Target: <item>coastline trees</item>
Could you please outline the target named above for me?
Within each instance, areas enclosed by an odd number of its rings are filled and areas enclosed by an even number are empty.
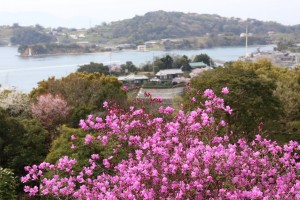
[[[30,27],[16,27],[15,29],[14,27],[13,35],[11,38],[11,40],[12,44],[17,45],[15,44],[22,45],[29,45],[41,43],[49,43],[55,41],[56,39],[55,37],[49,34],[47,34]]]
[[[105,75],[109,75],[110,74],[109,67],[107,66],[105,66],[101,63],[96,63],[92,62],[89,64],[83,65],[78,68],[77,71],[78,72],[79,72],[95,73],[96,72],[101,73]]]
[[[172,69],[173,67],[173,62],[174,62],[172,57],[170,55],[166,55],[166,56],[160,58],[156,58],[154,62],[154,65],[158,67],[160,70],[163,69]]]
[[[211,58],[206,54],[198,54],[200,55],[196,55],[193,60],[193,62],[202,62],[209,66],[211,66]]]
[[[131,62],[133,61],[126,61],[126,63],[121,65],[121,74],[132,73],[134,73],[138,71],[138,68]]]

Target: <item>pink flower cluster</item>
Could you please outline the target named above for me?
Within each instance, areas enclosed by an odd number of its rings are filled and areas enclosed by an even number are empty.
[[[224,105],[224,100],[216,96],[212,90],[205,90],[204,95],[208,100],[197,109],[187,113],[181,110],[177,111],[170,107],[159,107],[160,116],[146,113],[141,109],[130,108],[130,112],[122,112],[117,109],[111,109],[106,105],[108,115],[103,119],[90,116],[80,123],[83,129],[91,131],[85,139],[86,146],[93,142],[99,142],[99,145],[107,145],[109,140],[113,137],[121,141],[119,148],[131,148],[128,158],[117,163],[112,162],[114,158],[118,156],[118,149],[114,150],[114,155],[107,158],[102,158],[97,154],[91,154],[90,166],[85,166],[80,172],[75,173],[72,167],[76,160],[63,157],[55,166],[47,163],[24,168],[29,173],[21,179],[24,183],[40,180],[39,186],[25,186],[24,191],[32,195],[53,195],[61,198],[90,199],[108,199],[112,200],[123,199],[255,199],[300,199],[300,168],[299,157],[300,145],[296,142],[291,142],[283,146],[279,146],[274,142],[257,135],[254,141],[248,142],[242,138],[235,143],[230,143],[230,138],[223,133],[226,122],[220,118],[220,112],[232,113],[231,107]],[[103,169],[103,167],[114,171],[110,173],[96,173],[97,169]],[[45,170],[49,170],[54,173],[53,177],[49,178],[43,176]],[[223,89],[224,94],[228,93],[228,89]]]

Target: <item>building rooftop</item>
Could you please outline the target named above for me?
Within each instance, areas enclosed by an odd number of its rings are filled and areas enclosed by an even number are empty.
[[[150,78],[144,75],[140,75],[130,74],[131,75],[124,76],[120,76],[119,75],[118,80],[122,81],[126,81],[141,80],[147,80]]]
[[[197,68],[204,68],[208,66],[208,65],[203,62],[192,62],[188,64],[190,65],[190,67],[194,69]]]
[[[183,74],[183,71],[180,69],[167,69],[163,70],[161,70],[155,74],[157,75],[155,76],[162,76],[176,74]]]

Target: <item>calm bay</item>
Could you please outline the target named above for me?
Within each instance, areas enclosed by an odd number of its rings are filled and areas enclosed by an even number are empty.
[[[38,82],[52,76],[60,78],[76,71],[78,66],[92,62],[108,64],[113,63],[122,64],[128,61],[132,61],[135,65],[139,66],[149,61],[153,62],[153,57],[167,55],[165,54],[174,55],[186,55],[190,57],[203,53],[207,54],[214,59],[225,61],[234,61],[245,54],[245,47],[224,47],[196,50],[183,50],[161,51],[148,51],[144,52],[130,51],[124,51],[109,53],[89,54],[67,55],[44,56],[32,57],[19,57],[17,51],[17,47],[0,47],[0,84],[5,87],[15,86],[17,90],[25,92],[30,92],[32,88],[36,87]],[[268,45],[266,46],[259,46],[262,51],[272,51],[274,45]],[[252,46],[248,48],[248,52],[255,52],[258,46]]]

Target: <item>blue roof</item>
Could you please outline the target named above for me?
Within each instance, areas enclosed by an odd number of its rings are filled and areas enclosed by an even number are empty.
[[[193,68],[204,68],[208,66],[208,65],[202,62],[193,62],[189,63],[190,67]]]

